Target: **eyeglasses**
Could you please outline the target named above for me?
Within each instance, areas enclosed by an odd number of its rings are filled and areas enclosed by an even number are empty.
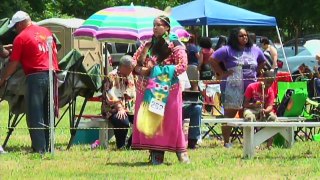
[[[241,34],[243,35],[238,35],[239,38],[248,37],[248,35],[246,34]]]

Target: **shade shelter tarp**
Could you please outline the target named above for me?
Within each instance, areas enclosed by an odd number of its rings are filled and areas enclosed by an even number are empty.
[[[277,26],[275,17],[268,16],[247,10],[234,6],[213,0],[196,0],[173,8],[171,16],[177,20],[180,24],[184,26],[207,25],[224,25],[229,26],[233,25],[242,26]]]
[[[174,7],[172,10],[171,16],[177,20],[181,25],[186,26],[191,26],[206,25],[206,36],[208,36],[208,25],[223,26],[254,26],[275,27],[276,29],[279,40],[287,67],[289,67],[283,47],[282,41],[280,35],[279,29],[275,17],[265,15],[234,6],[224,3],[213,0],[196,0]],[[287,70],[290,72],[290,69]]]

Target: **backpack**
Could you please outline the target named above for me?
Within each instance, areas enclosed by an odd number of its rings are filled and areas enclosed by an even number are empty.
[[[284,96],[281,101],[277,109],[277,113],[276,113],[278,117],[282,117],[283,116],[287,106],[293,93],[294,93],[294,90],[292,89],[288,89],[284,95]]]
[[[280,116],[289,117],[293,117],[300,116],[303,112],[304,107],[307,97],[307,95],[305,91],[301,89],[297,89],[293,90],[294,89],[288,89],[285,94],[277,110],[277,116],[282,117]]]

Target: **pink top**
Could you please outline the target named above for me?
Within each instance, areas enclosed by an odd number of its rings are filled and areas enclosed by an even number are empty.
[[[187,67],[187,63],[188,63],[186,51],[184,47],[180,45],[175,47],[171,41],[168,48],[171,48],[172,52],[167,59],[164,60],[163,64],[166,65],[176,65],[176,68],[175,73],[177,76],[186,71]],[[146,67],[152,67],[156,65],[157,63],[157,57],[155,56],[145,58],[144,65]],[[134,55],[133,60],[134,58],[134,64],[136,64],[139,58],[146,43],[145,43],[141,45]]]

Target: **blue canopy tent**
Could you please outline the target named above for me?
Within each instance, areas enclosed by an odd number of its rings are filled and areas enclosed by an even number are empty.
[[[172,8],[172,17],[176,19],[180,24],[184,26],[205,25],[221,25],[228,26],[232,25],[249,26],[277,26],[275,17],[268,16],[243,9],[238,7],[223,3],[213,0],[197,0]]]
[[[208,36],[208,25],[223,26],[261,26],[276,27],[277,34],[281,45],[287,67],[289,67],[287,62],[282,43],[279,31],[275,17],[269,16],[254,12],[228,4],[213,0],[195,0],[190,2],[173,8],[172,11],[171,16],[177,20],[181,25],[186,26],[206,26],[206,36]]]

